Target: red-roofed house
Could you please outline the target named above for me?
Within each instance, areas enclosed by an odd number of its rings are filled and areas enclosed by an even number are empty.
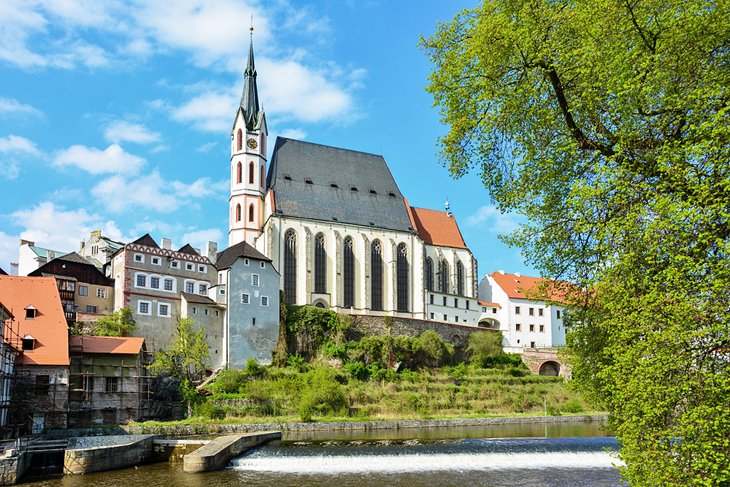
[[[536,349],[565,346],[564,308],[559,304],[562,294],[551,280],[498,271],[485,276],[479,286],[480,301],[497,303],[500,307],[483,306],[489,310],[482,317],[479,323],[489,321],[487,326],[500,329],[505,339],[505,351],[520,352],[527,348]]]

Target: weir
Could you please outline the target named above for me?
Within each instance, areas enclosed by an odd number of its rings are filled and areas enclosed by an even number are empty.
[[[223,469],[228,464],[231,459],[240,455],[252,448],[269,442],[269,441],[281,439],[281,432],[277,431],[268,431],[266,432],[223,436],[215,439],[193,452],[184,456],[183,462],[183,471],[190,473],[197,473]]]

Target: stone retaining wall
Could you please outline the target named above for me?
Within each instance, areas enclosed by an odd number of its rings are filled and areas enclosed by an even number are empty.
[[[121,435],[75,438],[71,439],[64,455],[64,474],[69,475],[83,474],[88,473],[138,465],[145,462],[150,458],[153,448],[153,440],[156,435],[147,434],[145,435]]]
[[[479,327],[406,318],[393,317],[389,329],[383,316],[351,315],[353,319],[352,325],[348,334],[349,339],[358,340],[365,336],[380,336],[390,334],[394,336],[402,335],[416,337],[428,330],[433,330],[445,341],[460,349],[467,345],[469,335],[477,331],[485,331]]]
[[[11,485],[15,484],[19,481],[26,471],[29,463],[30,455],[23,452],[20,453],[14,452],[16,454],[4,456],[0,459],[0,485]]]

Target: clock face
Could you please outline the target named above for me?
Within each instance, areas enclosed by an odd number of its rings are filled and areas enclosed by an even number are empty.
[[[247,142],[247,146],[252,149],[256,149],[258,145],[256,139],[248,139]]]

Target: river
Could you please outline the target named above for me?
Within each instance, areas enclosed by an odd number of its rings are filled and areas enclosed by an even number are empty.
[[[279,487],[316,485],[337,487],[374,486],[381,485],[411,487],[458,486],[515,486],[546,487],[621,486],[615,458],[610,452],[616,449],[615,438],[601,435],[599,424],[527,424],[483,427],[383,430],[360,432],[322,432],[284,436],[284,440],[261,447],[233,460],[227,470],[203,474],[185,474],[180,464],[160,463],[129,469],[75,477],[64,477],[25,484],[34,487],[130,487],[138,485],[148,487],[196,486],[204,487],[253,485]]]

